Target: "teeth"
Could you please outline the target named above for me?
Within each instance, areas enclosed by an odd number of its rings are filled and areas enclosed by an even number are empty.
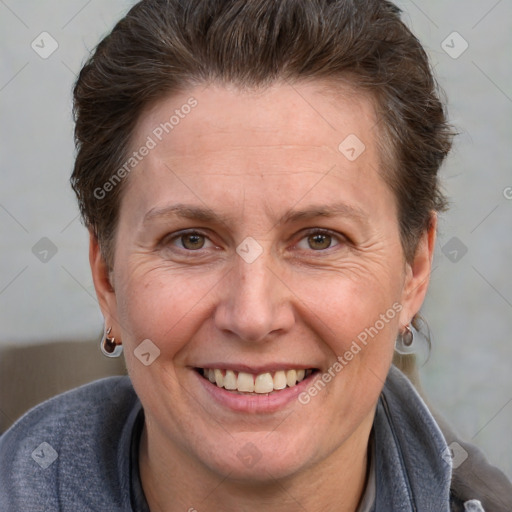
[[[270,373],[258,374],[255,380],[254,389],[255,393],[271,393],[274,389],[274,384],[273,379]]]
[[[287,386],[291,387],[295,385],[297,380],[297,374],[296,370],[289,370],[286,373]]]
[[[214,372],[215,381],[218,387],[223,387],[224,382],[224,378],[220,369],[215,369]]]
[[[236,390],[242,392],[263,394],[270,393],[275,390],[281,390],[287,387],[292,387],[303,380],[311,374],[313,370],[310,369],[306,370],[302,369],[283,370],[276,371],[273,375],[268,372],[256,375],[244,372],[235,372],[231,370],[211,369],[204,369],[203,374],[210,382],[215,384],[228,390]]]
[[[224,378],[224,388],[228,390],[233,390],[237,389],[237,378],[234,372],[230,370],[227,370],[225,375]]]
[[[247,392],[254,392],[254,379],[252,374],[247,373],[243,372],[239,372],[237,382],[237,387],[238,391]]]
[[[284,371],[277,371],[274,376],[273,380],[274,384],[274,390],[278,390],[286,388],[287,382],[286,375]]]

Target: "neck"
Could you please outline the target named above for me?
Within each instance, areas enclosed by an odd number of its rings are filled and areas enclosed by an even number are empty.
[[[356,512],[366,486],[368,459],[368,441],[371,428],[371,422],[364,430],[364,436],[353,436],[321,462],[287,478],[274,479],[268,471],[268,479],[255,482],[238,481],[227,475],[217,474],[168,443],[159,443],[157,432],[148,432],[146,423],[142,434],[139,452],[139,463],[141,482],[151,512],[216,512],[220,510],[227,512],[259,512],[263,506],[267,512],[296,512],[298,508],[312,512]],[[168,449],[161,450],[166,444]]]

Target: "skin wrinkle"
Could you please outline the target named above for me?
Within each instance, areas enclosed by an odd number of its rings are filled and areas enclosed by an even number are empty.
[[[394,195],[378,172],[378,154],[371,130],[373,118],[371,101],[338,101],[335,133],[289,88],[273,88],[258,95],[236,94],[219,86],[188,91],[162,100],[160,110],[166,113],[192,95],[198,99],[198,110],[145,158],[144,171],[131,173],[123,196],[115,242],[114,292],[106,286],[99,251],[93,240],[91,257],[94,279],[103,313],[124,345],[128,371],[145,410],[146,420],[140,452],[141,481],[151,508],[165,502],[164,512],[187,510],[208,494],[199,510],[258,510],[263,496],[268,511],[296,510],[298,502],[309,511],[329,510],[354,512],[363,490],[366,473],[366,450],[378,396],[391,362],[396,334],[419,309],[427,286],[433,247],[425,233],[416,258],[408,265],[403,256]],[[277,361],[327,370],[365,328],[371,325],[396,302],[403,308],[307,407],[295,402],[271,414],[235,412],[218,404],[206,394],[194,369],[213,363],[262,365]],[[212,245],[187,256],[165,236],[190,228],[210,230]],[[296,246],[306,243],[306,229],[319,228],[347,235],[348,242],[316,254]],[[330,149],[339,145],[338,132],[364,135],[366,150],[354,163]],[[165,216],[142,223],[147,211],[180,204],[216,214],[218,218],[195,217]],[[143,339],[149,339],[160,348],[160,356],[147,368],[132,353]],[[263,253],[249,265],[234,250],[249,235],[263,247]],[[249,442],[263,455],[255,468],[247,468],[236,455]],[[340,203],[358,208],[360,216],[328,215],[319,207],[335,209]],[[157,107],[137,125],[141,138],[154,123]],[[257,160],[253,150],[230,152],[245,141],[259,145]],[[326,170],[321,179],[306,168],[313,163]],[[273,132],[252,129],[254,117],[257,128],[265,118]],[[306,98],[315,93],[313,83],[300,89]],[[211,173],[211,169],[226,169],[223,178]],[[325,99],[320,110],[333,107]],[[340,492],[339,479],[346,483]]]
[[[180,158],[179,162],[185,164],[190,160],[193,164],[192,168],[189,167],[183,174],[177,173],[178,176],[186,176],[188,177],[196,175],[204,176],[205,175],[235,177],[233,176],[244,177],[261,177],[261,171],[248,169],[244,172],[223,172],[211,169],[202,169],[199,171],[194,171],[194,167],[201,164],[201,160],[197,157],[190,157]],[[317,170],[317,164],[314,160],[309,163],[312,168],[299,171],[294,169],[288,169],[280,164],[275,165],[276,169],[274,173],[267,169],[264,174],[267,176],[278,176],[284,173],[291,175],[313,174],[318,174],[323,175],[330,170]],[[227,160],[225,167],[229,166],[231,158],[235,159],[237,153],[246,156],[250,153],[247,151],[242,151],[229,153],[226,150],[218,152]],[[326,147],[316,146],[316,148],[321,150],[332,151],[334,157],[337,153],[331,149]],[[291,146],[283,145],[279,149],[293,150]],[[171,169],[178,160],[169,159]],[[307,160],[303,158],[302,166],[306,168]],[[215,155],[217,151],[209,151],[210,156]],[[253,148],[260,150],[264,148],[264,146],[260,148]],[[278,146],[273,146],[273,149],[278,149]],[[257,151],[254,158],[257,159]]]

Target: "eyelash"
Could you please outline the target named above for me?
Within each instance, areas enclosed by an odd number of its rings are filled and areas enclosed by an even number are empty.
[[[174,233],[163,238],[161,245],[166,246],[172,245],[174,242],[178,242],[182,240],[185,236],[189,236],[194,235],[202,237],[205,239],[205,244],[209,242],[213,246],[215,246],[208,235],[204,233],[199,230],[191,229],[178,232],[179,233]],[[199,252],[204,248],[196,249],[197,250],[188,249],[182,246],[180,247],[178,246],[179,249],[186,252]]]
[[[325,229],[317,228],[313,228],[302,233],[300,238],[293,245],[293,250],[306,251],[313,253],[324,253],[348,242],[348,240],[344,235]],[[205,238],[205,244],[211,244],[211,247],[202,247],[198,249],[188,249],[182,246],[175,246],[181,251],[189,253],[201,253],[205,250],[218,247],[210,238],[208,234],[196,229],[189,229],[168,235],[162,239],[161,246],[166,247],[175,243],[182,241],[183,237],[193,235],[199,236]],[[299,248],[298,245],[303,241],[315,235],[324,235],[332,238],[332,245],[324,249],[319,249],[315,250],[310,247],[306,249]]]
[[[294,244],[294,247],[297,247],[299,243],[313,236],[318,235],[323,235],[331,237],[333,245],[325,249],[320,249],[316,250],[311,248],[307,249],[303,249],[315,253],[324,253],[333,249],[341,245],[347,241],[346,237],[338,233],[325,229],[318,228],[314,228],[305,232],[301,237],[298,242]]]

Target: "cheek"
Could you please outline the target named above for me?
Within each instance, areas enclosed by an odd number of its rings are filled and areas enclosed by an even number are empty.
[[[211,308],[208,299],[219,278],[204,276],[193,279],[160,268],[144,273],[140,272],[132,272],[124,287],[119,289],[118,311],[127,369],[134,386],[143,403],[152,411],[160,411],[165,407],[166,397],[175,396],[176,388],[175,383],[179,380],[176,371],[180,363],[180,351],[185,352],[196,333],[211,313]],[[144,352],[140,348],[145,340],[151,340],[149,347],[150,357],[156,356],[147,367],[141,358]]]
[[[297,302],[301,317],[329,348],[329,360],[336,361],[340,356],[343,360],[342,364],[352,371],[361,366],[367,366],[379,374],[386,375],[393,353],[394,341],[399,325],[399,314],[402,309],[400,289],[396,283],[401,281],[399,276],[387,275],[384,281],[381,273],[379,281],[370,272],[355,279],[348,279],[343,276],[332,275],[321,279],[297,279],[294,290],[299,300]]]
[[[222,281],[222,274],[205,272],[195,275],[189,273],[171,272],[164,265],[147,271],[141,268],[133,268],[127,272],[127,276],[116,294],[118,302],[118,316],[124,343],[133,349],[145,339],[149,339],[158,346],[162,354],[170,355],[176,353],[193,335],[201,320],[211,314],[212,307],[211,300],[212,293]]]
[[[340,329],[344,326],[361,330],[374,324],[379,318],[381,314],[385,314],[391,309],[390,315],[394,318],[393,311],[393,304],[401,300],[400,285],[400,276],[382,272],[378,274],[367,271],[347,276],[345,272],[332,272],[328,274],[304,277],[299,275],[294,281],[293,289],[301,303],[329,327]],[[355,330],[351,335],[358,335]]]
[[[391,283],[387,289],[379,288],[379,293],[374,293],[371,282],[337,280],[333,279],[330,285],[319,287],[309,287],[309,294],[302,293],[307,299],[302,302],[301,316],[320,339],[327,350],[328,368],[323,369],[322,378],[326,384],[322,391],[329,403],[333,404],[332,413],[325,421],[342,424],[354,420],[354,428],[357,421],[368,413],[376,402],[386,379],[393,356],[395,336],[398,330],[401,307],[399,290]],[[313,400],[317,393],[318,386],[313,386],[306,391],[306,400]]]

